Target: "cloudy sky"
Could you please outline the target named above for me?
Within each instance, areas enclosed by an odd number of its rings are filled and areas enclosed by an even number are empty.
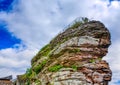
[[[90,19],[98,20],[104,23],[106,27],[110,30],[111,34],[112,45],[109,48],[109,52],[105,57],[104,59],[108,61],[113,73],[112,80],[109,85],[120,85],[120,1],[118,0],[0,0],[0,77],[6,76],[12,74],[14,77],[19,74],[23,74],[24,73],[26,69],[30,67],[30,61],[33,56],[39,51],[39,49],[49,42],[52,38],[60,32],[70,23],[76,18],[79,17],[87,17]]]

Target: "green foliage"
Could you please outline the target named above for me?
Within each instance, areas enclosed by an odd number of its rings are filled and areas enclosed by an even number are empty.
[[[50,44],[45,45],[42,49],[41,47],[41,51],[46,51],[44,50],[49,49]]]
[[[90,21],[87,17],[82,17],[82,21],[78,20],[73,21],[75,22],[68,28],[73,29],[78,28],[80,26],[84,23],[86,23]]]
[[[40,54],[42,55],[40,56],[48,56],[51,49],[50,46],[50,44],[48,44],[42,48],[39,53]]]
[[[95,59],[90,59],[89,61],[90,63],[94,63],[95,61]]]
[[[70,67],[76,71],[77,70],[77,66],[75,65],[73,65]]]
[[[76,65],[68,66],[70,67],[65,67],[61,65],[57,64],[59,65],[55,65],[49,68],[48,70],[51,72],[56,72],[60,70],[62,68],[71,68],[76,71],[77,70],[77,66]]]
[[[27,68],[26,75],[28,78],[32,73],[32,69],[31,68]]]
[[[36,74],[33,70],[32,73],[29,77],[31,79],[35,77],[36,75]]]
[[[26,74],[22,74],[24,75],[19,75],[19,79],[22,80],[27,80],[28,78]]]
[[[41,84],[40,80],[36,80],[35,83],[35,85],[41,85]]]
[[[26,85],[30,85],[30,82],[29,79],[26,83]]]
[[[55,65],[53,66],[48,69],[50,72],[54,72],[58,71],[62,68],[64,67],[61,65]]]
[[[85,23],[91,21],[86,17],[82,17],[82,22]]]
[[[33,78],[37,75],[36,74],[32,69],[33,68],[27,68],[27,69],[26,73],[21,77],[28,80]]]
[[[33,68],[33,69],[37,75],[39,72],[40,72],[45,65],[47,61],[48,60],[44,60],[42,63]]]
[[[51,50],[50,44],[48,44],[42,48],[39,52],[31,61],[32,66],[35,62],[38,62],[36,61],[40,59],[40,57],[44,56],[48,56],[49,58],[49,54]]]
[[[37,74],[41,71],[42,67],[41,63],[40,65],[37,65],[34,69],[35,73]]]
[[[83,23],[81,21],[77,21],[68,28],[73,29],[80,27],[79,26]]]

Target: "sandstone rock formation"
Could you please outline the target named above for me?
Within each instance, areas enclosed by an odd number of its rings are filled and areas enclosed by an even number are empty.
[[[78,23],[79,22],[73,23],[75,24],[71,26],[62,33],[61,33],[57,36],[47,45],[43,48],[41,50],[32,60],[31,62],[32,64],[32,71],[31,75],[33,75],[35,72],[34,79],[40,80],[38,85],[108,85],[108,83],[111,79],[112,72],[111,71],[108,64],[105,60],[102,60],[103,57],[107,54],[109,45],[111,44],[110,38],[110,34],[108,30],[101,22],[97,21],[86,21]]]

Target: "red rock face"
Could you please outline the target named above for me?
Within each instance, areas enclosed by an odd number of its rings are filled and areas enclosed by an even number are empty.
[[[50,43],[53,49],[51,52],[52,55],[50,56],[49,61],[43,69],[39,74],[39,79],[42,83],[40,84],[45,85],[49,84],[56,85],[108,85],[108,83],[111,79],[112,73],[107,62],[104,60],[101,59],[107,54],[109,45],[111,44],[110,38],[110,34],[108,30],[101,22],[97,21],[91,21],[86,23],[85,23],[78,27],[79,28],[72,29],[68,29],[62,33],[58,35],[55,39],[50,42],[52,43]],[[50,72],[48,69],[54,66],[57,65],[62,67],[58,70],[53,72]]]
[[[98,61],[100,62],[96,62],[89,64],[91,63],[84,64],[83,67],[77,69],[81,72],[84,72],[82,73],[86,75],[86,79],[87,81],[92,83],[93,84],[98,83],[100,85],[105,85],[102,83],[106,82],[106,83],[111,80],[111,70],[110,70],[108,65],[107,62],[103,61]]]

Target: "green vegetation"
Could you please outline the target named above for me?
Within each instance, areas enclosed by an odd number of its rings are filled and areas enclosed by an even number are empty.
[[[32,79],[35,79],[36,73],[31,69],[33,68],[28,68],[25,74],[21,75],[19,75],[19,80],[21,81],[25,81],[25,85],[32,85],[30,84]]]
[[[30,80],[28,80],[25,85],[30,85]]]
[[[26,80],[30,79],[30,77],[32,74],[32,69],[31,68],[27,68],[26,73],[22,75],[19,76],[19,79],[22,80]]]
[[[27,80],[29,78],[25,75],[27,74],[22,74],[24,75],[19,75],[19,79],[22,80]]]
[[[31,79],[33,79],[36,75],[36,74],[33,70],[32,73],[29,77]]]
[[[28,79],[26,80],[34,78],[36,75],[36,73],[31,69],[33,68],[27,68],[27,70],[25,74],[20,76],[21,79],[25,80]]]
[[[59,65],[55,65],[51,67],[48,69],[50,72],[54,72],[59,71],[62,67],[63,69],[63,66],[58,64]]]
[[[76,71],[77,70],[77,66],[75,65],[73,65],[70,67]]]
[[[27,68],[26,75],[28,78],[32,73],[32,69],[31,68]]]
[[[49,49],[50,44],[45,45],[42,49],[41,47],[40,53],[42,51],[48,50],[46,49]]]
[[[95,62],[95,59],[89,59],[91,60],[88,62],[93,63]]]
[[[42,55],[40,56],[49,56],[49,52],[51,51],[50,44],[48,44],[42,48],[39,53],[40,54]]]
[[[48,44],[42,48],[38,53],[31,61],[32,66],[36,61],[37,63],[37,60],[41,59],[39,58],[45,56],[49,57],[49,54],[51,50],[50,44]]]
[[[38,74],[42,69],[45,65],[47,61],[48,60],[44,60],[42,63],[34,67],[33,69],[36,74]]]
[[[58,65],[55,65],[49,68],[48,70],[51,72],[56,72],[60,70],[62,68],[71,68],[76,71],[77,70],[77,66],[75,65],[74,65],[67,67],[57,64]]]
[[[84,23],[90,22],[89,21],[89,19],[85,17],[86,18],[82,17],[80,20],[76,20],[78,19],[74,20],[74,23],[71,25],[70,26],[68,29],[73,29],[77,28],[83,24]],[[81,21],[81,19],[82,19],[82,20]]]
[[[87,17],[82,17],[82,23],[86,23],[90,21]]]
[[[83,23],[81,21],[77,21],[68,28],[73,29],[80,27],[79,26]]]
[[[40,79],[39,81],[38,78],[35,82],[35,85],[41,85]]]

